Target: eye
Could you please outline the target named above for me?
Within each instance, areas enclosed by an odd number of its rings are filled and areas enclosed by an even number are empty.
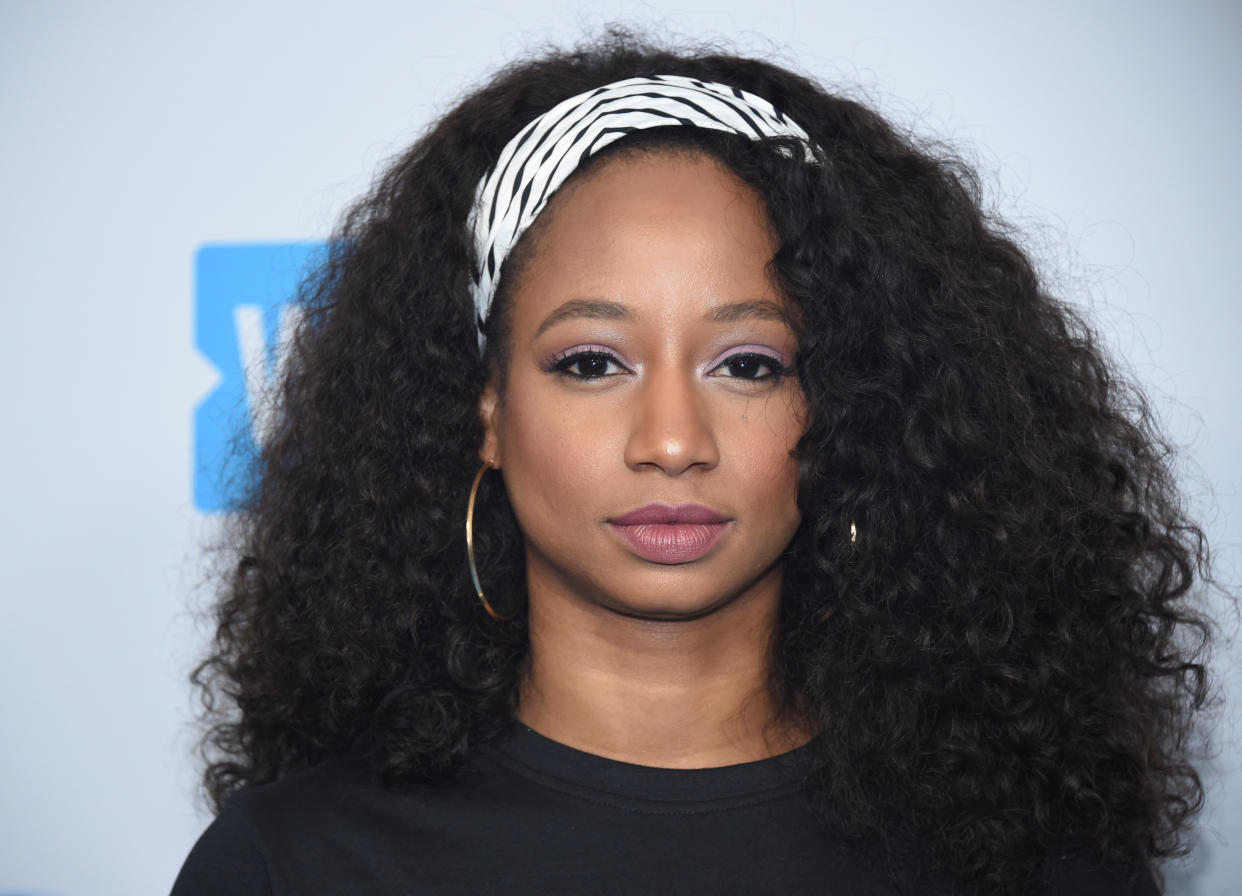
[[[551,371],[573,379],[586,380],[593,380],[620,374],[628,370],[610,353],[595,349],[572,350],[567,354],[553,359],[549,367]]]
[[[747,380],[771,380],[779,378],[789,372],[777,358],[757,352],[744,352],[728,357],[709,372],[709,376],[722,376]]]

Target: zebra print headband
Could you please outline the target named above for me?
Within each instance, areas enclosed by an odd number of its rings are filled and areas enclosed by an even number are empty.
[[[626,79],[571,97],[531,121],[505,146],[496,163],[478,187],[470,225],[474,235],[480,267],[474,293],[482,349],[482,328],[491,304],[505,258],[554,193],[587,157],[633,131],[662,126],[687,126],[733,132],[755,140],[771,137],[793,137],[805,143],[808,163],[816,159],[807,133],[764,99],[736,88],[681,76],[663,75]]]

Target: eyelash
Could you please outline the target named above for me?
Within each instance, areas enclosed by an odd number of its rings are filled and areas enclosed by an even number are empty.
[[[613,365],[628,373],[628,368],[610,351],[597,346],[589,346],[584,348],[575,348],[553,357],[545,366],[545,370],[574,380],[591,381],[617,375],[615,372],[598,372],[593,373],[573,372],[572,368],[585,362],[596,363],[603,362],[607,371],[607,365]]]
[[[730,378],[756,382],[770,382],[775,383],[785,376],[789,375],[792,371],[783,365],[779,359],[767,354],[753,351],[746,351],[727,357],[710,370],[708,376],[719,376],[717,372],[724,368],[744,362],[750,364],[756,364],[769,370],[766,374],[751,376],[731,376]]]
[[[552,358],[545,366],[546,371],[580,381],[592,381],[618,375],[617,371],[609,372],[609,365],[615,365],[622,372],[630,371],[612,352],[599,347],[591,346],[581,349],[573,349]],[[783,365],[779,359],[761,352],[745,351],[728,357],[719,362],[708,372],[708,376],[725,376],[718,371],[741,363],[754,364],[769,369],[767,373],[751,376],[733,374],[726,378],[754,382],[776,382],[793,371]],[[597,369],[587,374],[580,366],[585,363],[596,365]],[[579,365],[577,373],[572,369]],[[602,363],[603,369],[598,368]]]

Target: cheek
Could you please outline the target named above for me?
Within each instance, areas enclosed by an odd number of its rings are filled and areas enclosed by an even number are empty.
[[[805,429],[803,404],[786,397],[774,397],[765,405],[765,412],[755,429],[751,455],[753,466],[748,476],[755,499],[764,502],[768,510],[761,515],[772,528],[772,532],[783,540],[790,538],[801,520],[801,513],[798,506],[799,468],[795,450],[798,441]]]
[[[805,416],[802,401],[788,396],[774,396],[764,402],[761,410],[757,415],[753,409],[747,414],[748,465],[757,479],[766,477],[771,484],[796,489],[798,466],[795,455],[797,443],[803,432]]]
[[[590,494],[610,468],[609,453],[620,455],[613,434],[608,431],[606,416],[548,401],[518,401],[506,405],[499,440],[505,479],[515,511],[523,522],[531,513],[544,513],[551,509],[563,513],[585,504],[578,497]]]

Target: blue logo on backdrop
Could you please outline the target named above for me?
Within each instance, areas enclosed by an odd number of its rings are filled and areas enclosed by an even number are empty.
[[[221,380],[196,408],[194,422],[195,469],[194,504],[202,512],[229,511],[248,463],[263,440],[270,422],[268,395],[281,376],[285,356],[283,351],[297,323],[298,309],[292,302],[301,278],[324,248],[324,243],[209,245],[197,250],[195,265],[195,346],[216,367]]]

